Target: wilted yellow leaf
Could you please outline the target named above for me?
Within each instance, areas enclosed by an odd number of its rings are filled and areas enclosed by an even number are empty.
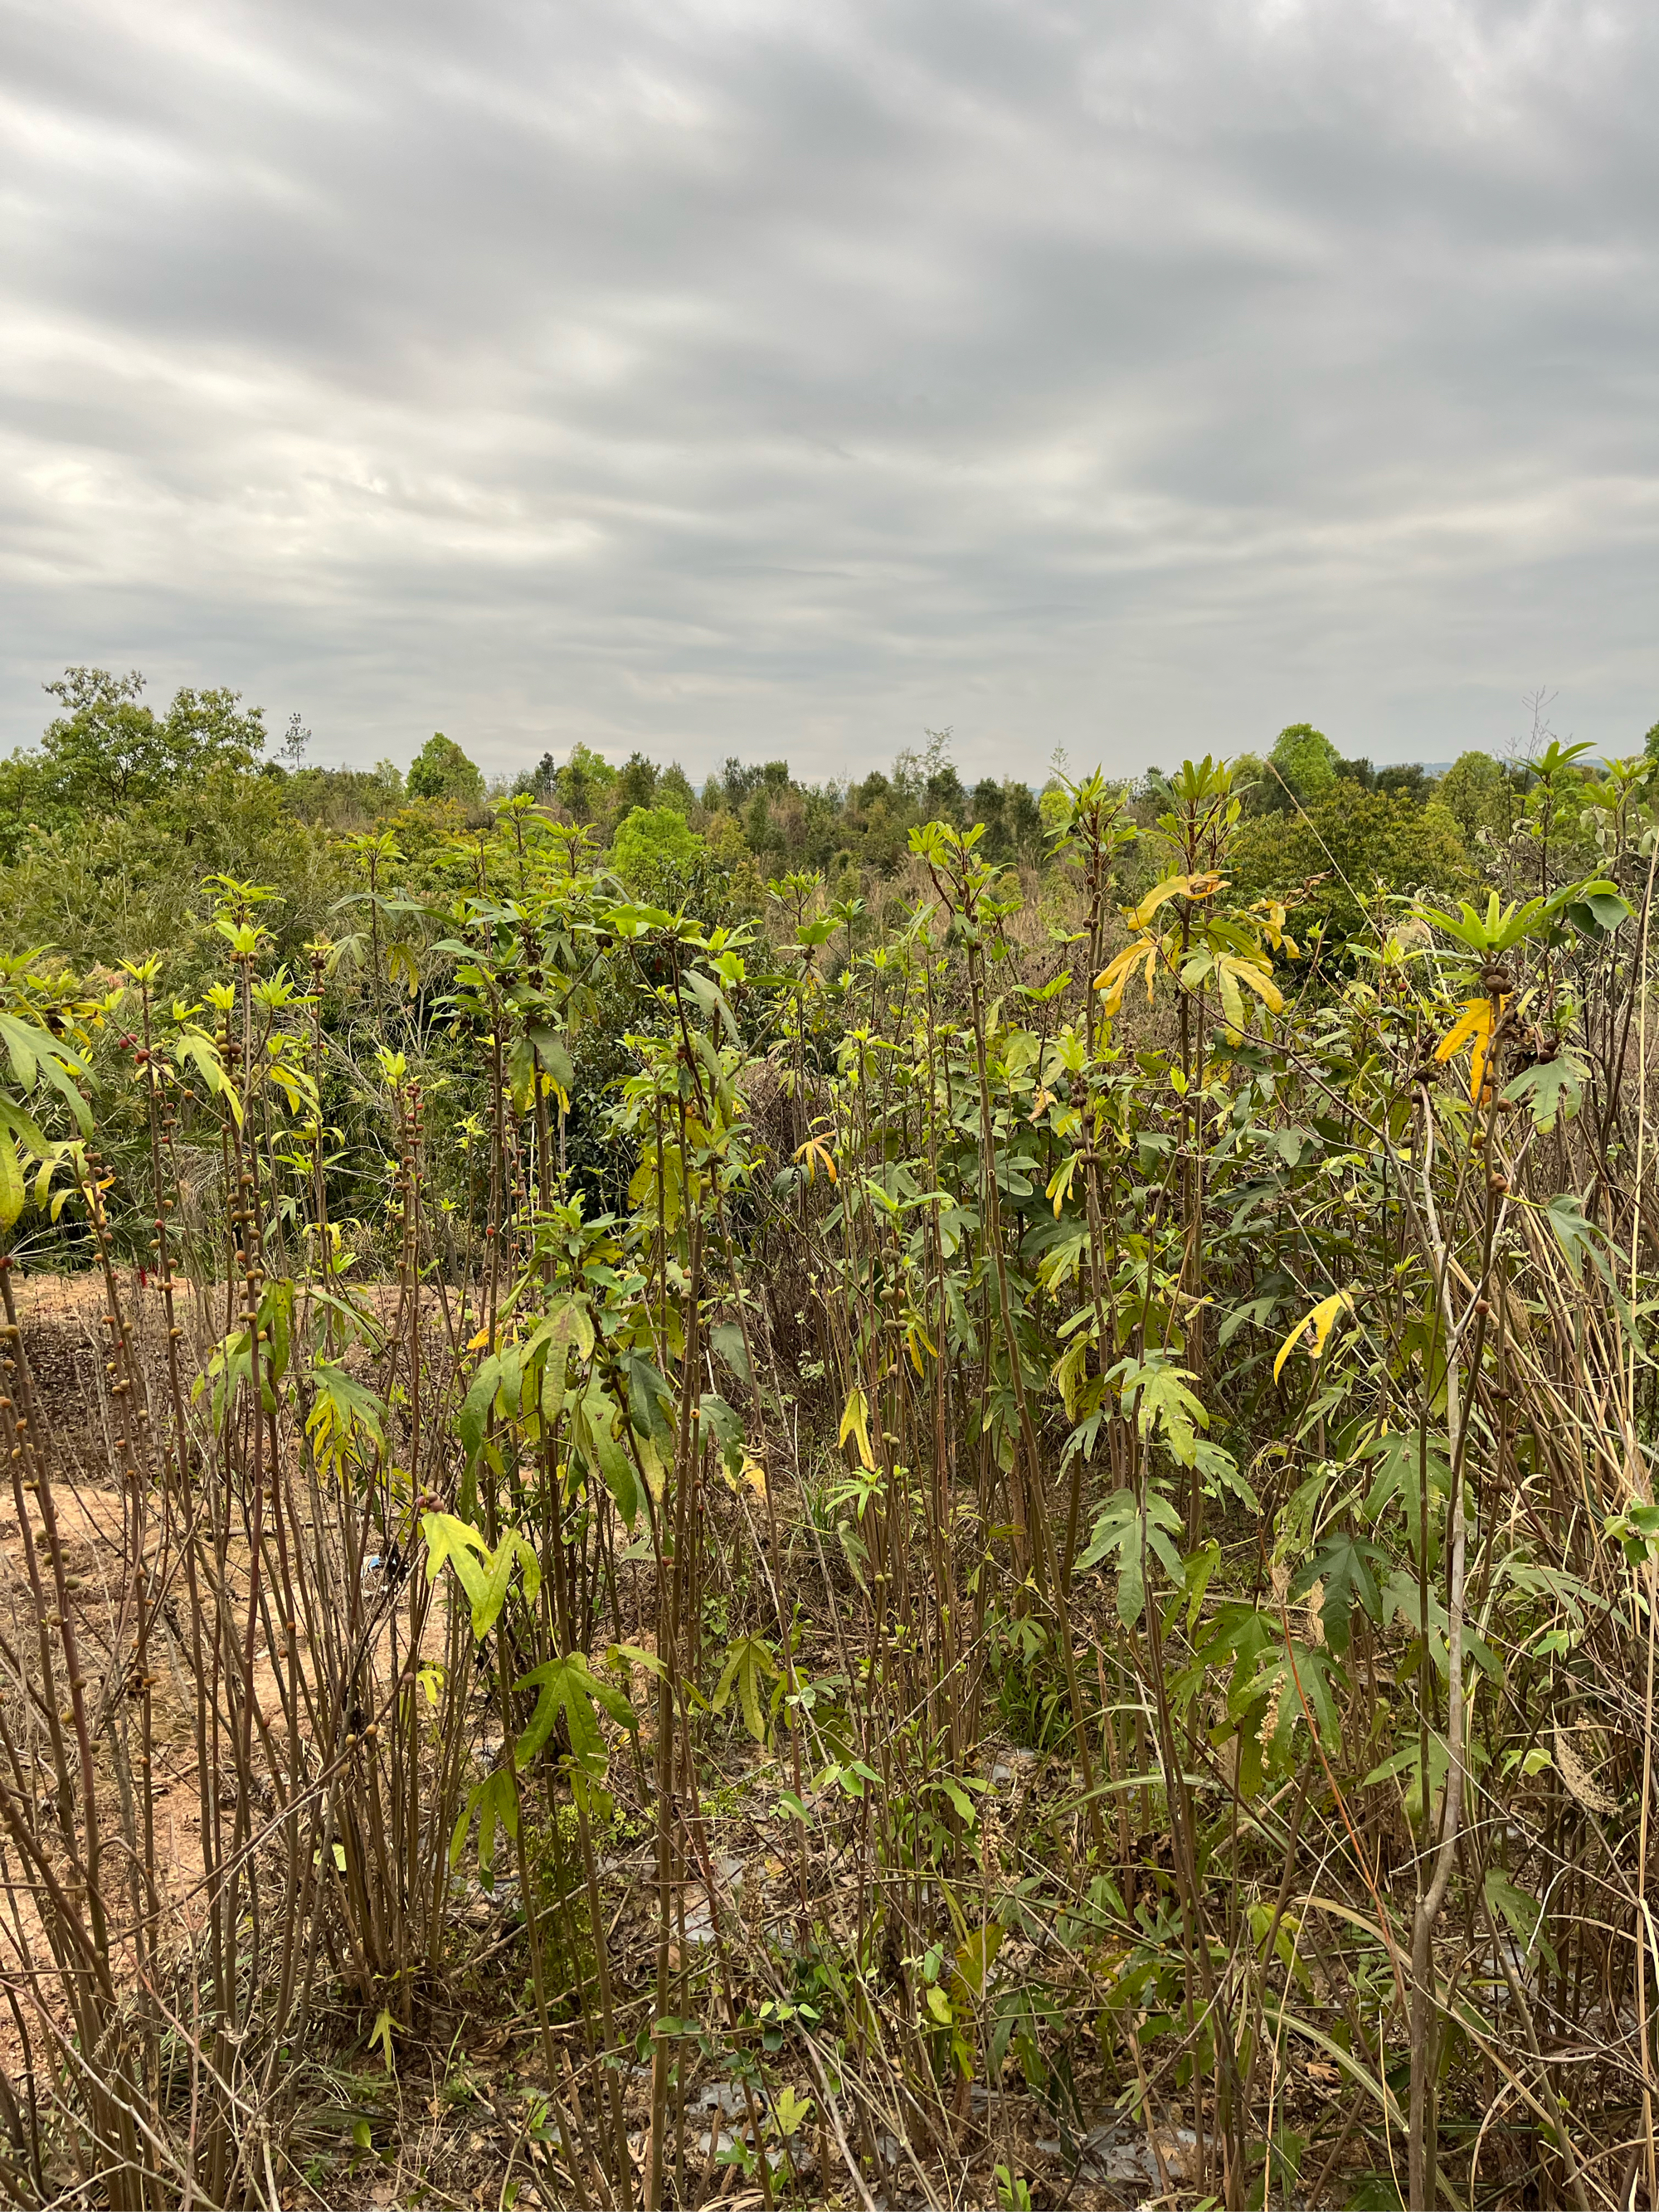
[[[1095,980],[1093,988],[1106,994],[1101,1013],[1106,1018],[1114,1017],[1120,1010],[1126,985],[1133,969],[1139,963],[1143,965],[1148,1003],[1152,1003],[1154,977],[1159,949],[1155,940],[1142,938],[1119,952]]]
[[[1448,1061],[1466,1042],[1472,1044],[1470,1096],[1474,1103],[1480,1103],[1496,1024],[1500,1014],[1502,1002],[1481,996],[1467,1002],[1455,1024],[1437,1047],[1434,1057],[1437,1064]]]
[[[1131,929],[1143,930],[1158,908],[1171,896],[1180,896],[1195,900],[1209,897],[1227,881],[1218,872],[1208,872],[1196,875],[1170,877],[1156,886],[1135,908],[1126,912]]]
[[[866,1470],[873,1472],[875,1465],[869,1437],[867,1405],[862,1390],[855,1387],[849,1394],[841,1422],[838,1441],[843,1447],[850,1436],[856,1441],[861,1462]]]
[[[1311,1327],[1314,1334],[1310,1356],[1316,1361],[1321,1356],[1340,1313],[1354,1311],[1353,1294],[1343,1289],[1317,1304],[1289,1332],[1276,1358],[1273,1375],[1276,1382],[1293,1348]]]

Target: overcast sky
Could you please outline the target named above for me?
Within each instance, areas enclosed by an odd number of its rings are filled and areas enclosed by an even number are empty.
[[[1556,687],[1555,725],[1613,754],[1638,750],[1659,703],[1659,8],[1500,0],[4,0],[0,36],[0,743],[34,738],[49,708],[38,686],[72,660],[239,688],[278,726],[301,710],[323,762],[408,757],[438,726],[496,770],[583,740],[706,769],[732,752],[821,776],[865,769],[947,725],[963,772],[1042,775],[1054,748],[1121,769],[1266,744],[1285,721],[1315,720],[1346,752],[1436,761],[1524,734],[1523,692]]]

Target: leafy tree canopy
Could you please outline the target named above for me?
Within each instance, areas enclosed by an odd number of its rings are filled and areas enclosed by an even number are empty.
[[[668,806],[683,816],[689,817],[696,804],[696,793],[680,763],[674,763],[662,774],[656,785],[655,796],[659,804]]]
[[[484,794],[484,780],[481,771],[459,746],[441,732],[434,732],[416,755],[408,772],[405,787],[411,799],[455,799],[466,805],[481,802]]]
[[[1472,750],[1463,753],[1439,782],[1436,796],[1453,814],[1464,837],[1472,844],[1480,830],[1486,829],[1502,837],[1509,835],[1518,807],[1514,787],[1499,763],[1485,751]]]
[[[1293,892],[1306,885],[1293,911],[1298,935],[1322,921],[1328,943],[1365,933],[1363,900],[1376,893],[1424,890],[1442,901],[1463,896],[1474,887],[1471,867],[1453,815],[1437,802],[1421,807],[1407,796],[1361,790],[1346,784],[1301,814],[1249,820],[1240,830],[1234,865],[1238,889],[1248,895]]]
[[[654,808],[635,807],[619,825],[611,852],[611,866],[629,890],[653,905],[673,908],[684,897],[707,850],[702,838],[690,830],[683,814],[666,805]]]
[[[614,793],[615,802],[624,816],[636,808],[650,808],[655,797],[659,772],[657,765],[637,749],[629,758],[617,777]]]
[[[193,782],[214,769],[246,770],[255,763],[267,742],[261,708],[241,711],[239,694],[226,688],[179,690],[163,715],[140,703],[145,679],[136,671],[119,678],[98,668],[74,667],[58,682],[43,686],[66,710],[48,726],[41,744],[42,766],[64,802],[80,810],[138,802],[161,795],[182,782]]]
[[[592,820],[618,778],[619,771],[598,751],[579,740],[573,747],[568,763],[555,774],[554,787],[560,804],[576,821]]]
[[[1337,779],[1341,759],[1334,745],[1322,732],[1306,722],[1285,726],[1275,742],[1270,757],[1273,766],[1296,794],[1305,805],[1325,796]]]
[[[283,794],[289,810],[301,818],[344,834],[357,833],[374,824],[403,803],[405,790],[403,775],[393,762],[383,758],[371,770],[306,766],[288,774]]]
[[[143,703],[144,679],[137,670],[119,677],[99,667],[73,666],[44,689],[64,709],[47,726],[39,750],[21,750],[0,764],[0,850],[11,858],[31,823],[48,830],[65,827],[84,817],[161,801],[174,805],[215,771],[246,772],[256,765],[266,742],[262,708],[241,709],[239,694],[228,689],[179,689],[164,714]]]

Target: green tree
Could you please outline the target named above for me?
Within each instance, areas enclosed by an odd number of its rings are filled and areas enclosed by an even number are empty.
[[[697,805],[696,796],[684,771],[678,763],[674,763],[661,775],[656,787],[655,796],[657,804],[668,806],[689,818]]]
[[[1244,814],[1248,817],[1283,807],[1283,794],[1276,777],[1262,756],[1248,750],[1235,757],[1231,763],[1234,794],[1240,799]]]
[[[26,830],[15,863],[0,870],[0,945],[50,944],[82,966],[163,953],[168,988],[188,995],[219,959],[202,878],[219,872],[265,884],[276,894],[264,915],[280,957],[301,967],[306,939],[330,931],[331,907],[348,883],[328,831],[295,818],[283,780],[222,769],[191,786],[188,807],[173,797],[120,808],[102,807],[55,827]]]
[[[406,778],[407,793],[412,799],[454,799],[467,805],[482,802],[485,783],[481,771],[459,745],[441,732],[434,732],[412,762]]]
[[[1285,726],[1276,739],[1270,756],[1271,763],[1304,805],[1310,805],[1326,796],[1337,780],[1341,758],[1329,738],[1306,722]]]
[[[968,809],[968,794],[955,764],[946,761],[928,774],[924,788],[924,807],[929,819],[944,819],[959,826]]]
[[[1380,892],[1425,891],[1441,902],[1474,892],[1475,875],[1453,815],[1438,803],[1421,807],[1407,797],[1344,785],[1298,816],[1256,817],[1242,825],[1233,856],[1233,876],[1237,895],[1246,899],[1271,893],[1294,902],[1291,926],[1298,938],[1322,922],[1328,944],[1365,934],[1364,901]]]
[[[120,678],[97,668],[73,667],[58,681],[42,687],[66,709],[46,729],[41,745],[41,769],[57,799],[74,811],[130,805],[165,795],[215,769],[246,770],[256,763],[266,742],[262,708],[240,711],[239,694],[228,689],[179,690],[163,716],[140,703],[145,679],[136,671]]]
[[[1376,772],[1372,785],[1376,789],[1408,797],[1419,804],[1427,805],[1436,790],[1436,781],[1419,763],[1389,765]]]
[[[654,763],[637,749],[629,757],[617,778],[612,796],[619,817],[623,818],[635,809],[648,809],[653,805],[659,772]]]
[[[404,802],[404,776],[392,762],[382,759],[372,770],[305,766],[288,775],[283,789],[286,805],[297,817],[343,834],[356,833],[382,820]]]
[[[750,850],[758,857],[781,861],[786,848],[786,839],[774,816],[771,794],[763,785],[749,803],[743,817],[744,836]]]
[[[538,763],[532,768],[521,771],[513,783],[513,795],[529,795],[544,801],[553,796],[556,790],[557,766],[550,752],[544,752]]]
[[[758,766],[746,765],[735,757],[728,757],[725,763],[722,788],[725,806],[734,813],[738,813],[748,799],[763,780],[764,771]],[[709,804],[705,792],[705,805]]]
[[[0,762],[0,860],[8,864],[15,860],[27,835],[33,827],[51,828],[64,817],[49,793],[38,753],[19,750]]]
[[[974,786],[968,811],[970,820],[986,826],[982,848],[985,857],[998,862],[1036,859],[1042,854],[1044,829],[1041,808],[1029,785],[1015,777],[1000,782],[986,777]]]
[[[1438,784],[1435,796],[1454,815],[1466,842],[1473,848],[1480,830],[1486,830],[1506,840],[1513,827],[1518,805],[1513,786],[1498,762],[1485,751],[1472,750],[1462,753]]]
[[[0,855],[13,857],[31,823],[46,830],[63,829],[88,816],[155,803],[177,811],[210,773],[246,771],[257,763],[265,743],[262,709],[241,709],[239,694],[227,689],[179,690],[163,714],[142,703],[144,679],[137,671],[119,677],[102,669],[76,665],[44,688],[64,709],[47,726],[38,750],[21,750],[0,765]]]
[[[634,808],[620,824],[610,851],[611,865],[629,890],[653,905],[676,908],[689,892],[707,855],[703,839],[690,830],[684,816],[672,807]]]
[[[573,747],[568,763],[557,771],[554,784],[559,803],[576,822],[592,821],[617,780],[619,771],[600,754],[579,740]]]

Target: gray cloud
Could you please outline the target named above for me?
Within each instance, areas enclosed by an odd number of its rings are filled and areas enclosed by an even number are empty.
[[[732,750],[823,775],[868,765],[947,722],[965,769],[1039,774],[1054,745],[1119,766],[1261,742],[1289,719],[1316,718],[1347,750],[1431,760],[1516,734],[1524,688],[1559,685],[1562,722],[1609,751],[1632,750],[1659,712],[1659,18],[1644,7],[1472,0],[896,0],[805,9],[775,0],[474,0],[473,6],[12,0],[1,73],[0,721],[14,743],[39,731],[41,681],[70,659],[144,666],[155,683],[224,681],[313,723],[321,758],[404,757],[435,726],[501,769],[577,738],[706,765]]]

